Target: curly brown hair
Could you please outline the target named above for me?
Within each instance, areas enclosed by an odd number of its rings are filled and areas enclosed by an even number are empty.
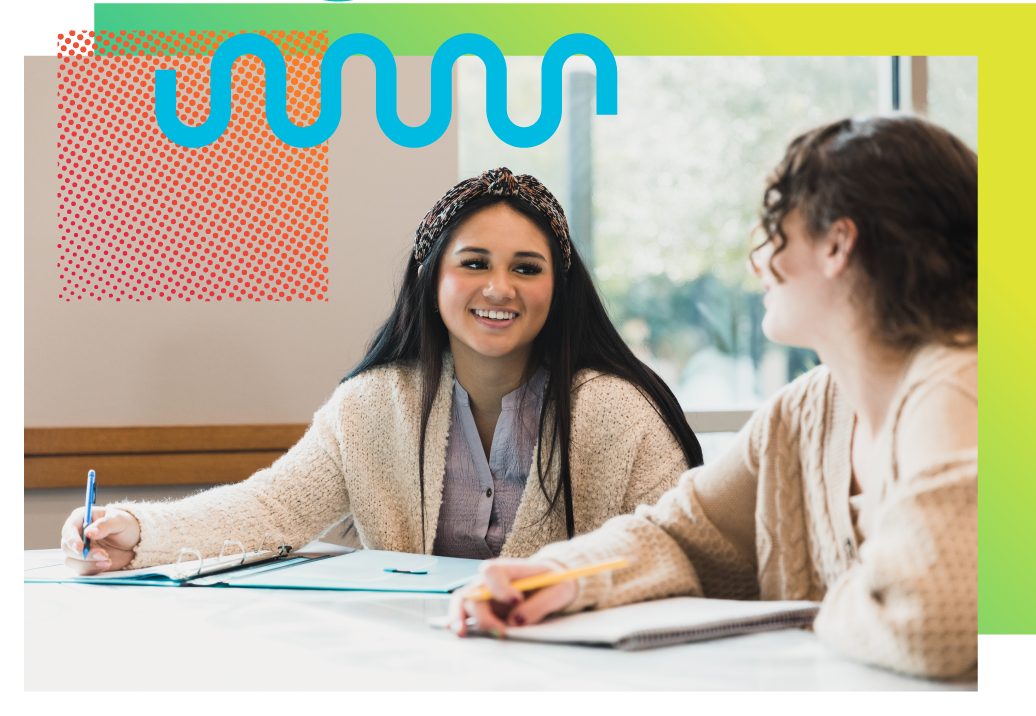
[[[799,208],[811,236],[823,236],[835,220],[848,217],[856,224],[858,236],[849,261],[863,271],[859,297],[869,307],[879,338],[892,346],[910,346],[933,341],[947,345],[977,344],[977,155],[947,130],[919,118],[873,118],[864,120],[844,120],[816,128],[794,139],[767,182],[760,219],[766,239],[753,252],[773,241],[775,256],[787,245],[781,222],[790,211]]]

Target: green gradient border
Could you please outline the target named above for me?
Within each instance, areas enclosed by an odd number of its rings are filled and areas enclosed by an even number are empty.
[[[1036,262],[1036,242],[1021,214],[1033,195],[1036,147],[1031,128],[1036,106],[1031,90],[1036,60],[1029,51],[1036,8],[1024,5],[868,5],[428,4],[399,5],[322,3],[318,4],[95,4],[95,30],[329,30],[329,41],[349,32],[367,32],[384,40],[396,55],[432,55],[444,39],[463,32],[484,33],[508,55],[539,55],[560,35],[585,31],[605,41],[616,55],[800,54],[823,55],[978,55],[982,88],[980,132],[984,172],[981,195],[982,219],[980,246],[983,361],[980,368],[983,408],[979,434],[984,468],[980,504],[979,632],[983,634],[1036,634],[1036,517],[1036,469],[1025,445],[1033,438],[1036,384],[1027,365],[1036,364],[1036,333],[1023,318],[1035,305],[1026,280]]]
[[[542,55],[552,42],[570,32],[586,32],[604,40],[616,55],[801,54],[977,54],[974,48],[985,43],[1002,48],[1014,34],[1020,43],[1026,38],[1022,28],[1033,21],[1033,10],[1014,6],[962,5],[800,5],[566,4],[430,4],[355,4],[326,2],[253,4],[215,3],[95,4],[95,30],[113,31],[166,30],[328,30],[329,42],[349,32],[366,32],[384,41],[396,55],[431,56],[443,41],[462,32],[474,32],[488,36],[508,55]]]

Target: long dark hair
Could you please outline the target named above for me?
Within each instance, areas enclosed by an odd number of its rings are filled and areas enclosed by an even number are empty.
[[[518,197],[483,196],[469,202],[457,213],[424,260],[422,272],[413,256],[409,258],[393,312],[373,337],[364,357],[342,382],[375,367],[400,362],[419,362],[422,369],[422,408],[420,428],[419,471],[422,511],[422,543],[425,539],[424,512],[424,462],[426,429],[441,377],[443,355],[450,345],[447,329],[436,310],[439,270],[445,249],[460,224],[477,211],[501,202],[533,221],[549,240],[555,284],[547,320],[535,341],[524,378],[529,379],[541,364],[549,370],[539,422],[537,464],[541,490],[550,504],[547,517],[563,502],[568,538],[575,534],[571,489],[570,460],[571,409],[574,375],[584,368],[619,377],[635,386],[648,400],[679,443],[690,468],[703,464],[702,450],[673,393],[664,382],[629,350],[609,319],[589,273],[573,246],[570,268],[566,274],[560,248],[546,217],[528,202]],[[560,480],[550,495],[545,479],[555,460],[559,461]],[[549,445],[545,460],[543,447]]]

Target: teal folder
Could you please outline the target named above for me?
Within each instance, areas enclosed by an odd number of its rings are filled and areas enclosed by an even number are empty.
[[[271,569],[254,573],[233,573],[218,575],[202,580],[234,587],[300,589],[386,591],[403,592],[448,593],[468,583],[477,575],[481,560],[464,559],[374,550],[361,550],[349,554],[309,560],[302,564],[282,569]]]
[[[44,583],[51,582],[144,586],[195,586],[259,588],[448,593],[472,580],[477,574],[480,560],[463,559],[374,550],[361,550],[342,555],[313,557],[289,554],[278,557],[261,558],[252,563],[232,565],[229,558],[208,560],[205,572],[198,574],[192,562],[175,569],[170,565],[127,572],[110,572],[88,577],[78,576],[62,564],[40,566],[24,570],[25,583]]]

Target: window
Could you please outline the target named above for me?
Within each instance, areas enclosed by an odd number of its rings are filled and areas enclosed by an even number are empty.
[[[945,127],[957,135],[973,149],[978,150],[978,58],[973,56],[929,56],[927,60],[927,115],[932,121]]]

